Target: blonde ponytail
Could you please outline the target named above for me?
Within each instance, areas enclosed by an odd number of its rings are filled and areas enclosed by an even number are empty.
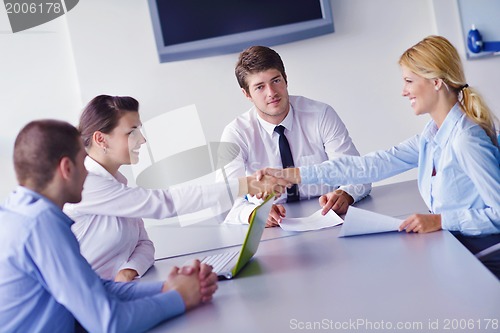
[[[484,100],[476,90],[470,87],[467,87],[461,90],[461,98],[459,99],[462,109],[467,116],[476,123],[483,128],[495,146],[499,147],[495,124],[498,124],[498,120],[486,104]]]

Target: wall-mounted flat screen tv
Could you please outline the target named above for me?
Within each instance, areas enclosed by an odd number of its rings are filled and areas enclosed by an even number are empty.
[[[260,45],[271,46],[332,33],[334,29],[330,0],[148,0],[160,62],[183,60],[239,52],[252,45]]]

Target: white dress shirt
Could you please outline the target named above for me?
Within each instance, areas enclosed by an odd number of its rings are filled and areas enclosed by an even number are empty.
[[[81,202],[76,204],[66,204],[63,211],[75,221],[72,229],[80,244],[81,253],[101,277],[112,280],[120,270],[127,268],[135,269],[142,276],[154,262],[154,247],[146,232],[142,218],[153,218],[160,219],[193,212],[205,208],[217,206],[223,206],[220,211],[227,210],[231,207],[228,191],[232,192],[234,198],[238,192],[238,180],[229,182],[229,190],[225,182],[211,185],[187,186],[174,186],[164,190],[145,189],[140,187],[128,187],[126,178],[119,172],[114,176],[98,163],[88,156],[85,161],[85,165],[89,173],[85,182]]]
[[[285,134],[289,142],[295,167],[318,164],[329,159],[344,155],[352,155],[359,156],[359,153],[354,145],[344,124],[332,107],[326,104],[299,96],[290,96],[290,111],[280,125],[285,126]],[[221,137],[221,141],[234,143],[241,148],[238,156],[224,167],[224,171],[229,179],[250,175],[260,169],[267,167],[283,168],[278,144],[279,134],[273,131],[276,125],[267,122],[260,117],[254,106],[249,110],[226,126]],[[248,223],[248,218],[256,204],[239,197],[227,217],[225,223]],[[299,186],[300,198],[305,199],[331,192],[338,187],[312,184]],[[339,187],[351,195],[356,202],[368,195],[371,189],[371,184],[358,184]],[[279,198],[277,203],[286,201],[286,193]],[[220,152],[220,158],[232,155],[228,152]],[[223,177],[220,173],[219,177]]]

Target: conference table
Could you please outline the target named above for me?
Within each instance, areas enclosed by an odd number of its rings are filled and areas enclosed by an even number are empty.
[[[256,255],[234,279],[221,281],[213,300],[153,328],[150,332],[265,332],[316,331],[420,331],[498,332],[500,328],[500,283],[448,230],[424,234],[415,234],[403,232],[390,232],[339,238],[340,226],[315,231],[299,232],[287,232],[277,228],[266,228]],[[155,226],[147,230],[157,249],[157,261],[140,281],[164,280],[172,266],[181,265],[193,259],[240,247],[248,226],[220,224],[209,221],[185,227],[177,225]],[[360,208],[402,219],[414,213],[428,213],[427,209],[418,192],[416,180],[374,187],[370,195],[354,205]],[[296,217],[308,216],[320,208],[317,198],[286,205],[287,216]]]

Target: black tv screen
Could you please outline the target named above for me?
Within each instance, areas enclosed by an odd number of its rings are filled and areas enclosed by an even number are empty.
[[[165,62],[238,52],[252,45],[276,45],[330,33],[334,31],[332,14],[329,0],[193,0],[149,0],[149,4],[160,61]]]

